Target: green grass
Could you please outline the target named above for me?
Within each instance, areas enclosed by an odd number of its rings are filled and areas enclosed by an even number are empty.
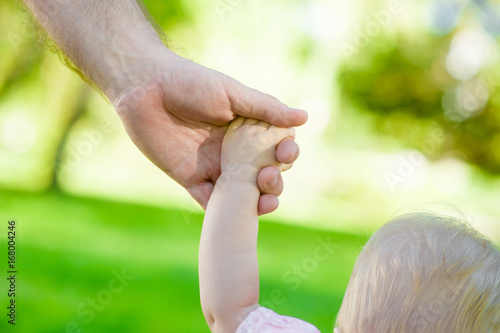
[[[70,196],[56,192],[33,194],[0,191],[0,232],[2,248],[6,246],[7,219],[16,219],[17,263],[16,328],[10,327],[3,313],[0,331],[33,332],[209,332],[201,312],[198,292],[197,255],[203,215],[183,211]],[[278,313],[298,317],[314,324],[323,332],[331,332],[354,261],[367,238],[288,226],[265,220],[260,224],[259,253],[261,276],[261,304],[274,308]],[[2,308],[7,305],[6,260],[0,260]],[[114,273],[123,271],[132,277],[123,285],[115,281]],[[331,243],[330,253],[323,249],[316,250],[322,241]],[[97,308],[93,311],[88,301],[97,298]]]

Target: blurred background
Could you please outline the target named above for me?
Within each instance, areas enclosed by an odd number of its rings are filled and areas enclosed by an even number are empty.
[[[260,230],[261,304],[287,315],[296,316],[314,324],[323,332],[331,332],[355,258],[370,234],[395,214],[422,209],[464,215],[487,236],[500,244],[500,3],[486,0],[399,0],[379,1],[357,0],[266,1],[226,0],[145,0],[148,10],[168,35],[172,47],[178,54],[227,74],[252,87],[274,95],[287,104],[309,111],[309,123],[296,130],[302,156],[284,177],[286,186],[278,211],[263,218]],[[203,214],[186,192],[149,162],[130,141],[111,105],[59,62],[59,58],[40,45],[18,3],[0,0],[0,243],[6,246],[8,219],[17,220],[17,332],[208,332],[198,301],[197,252]],[[7,280],[0,279],[2,307],[6,306]],[[319,246],[330,254],[326,259],[313,256]],[[8,328],[4,314],[0,331]],[[0,264],[4,277],[6,258]]]

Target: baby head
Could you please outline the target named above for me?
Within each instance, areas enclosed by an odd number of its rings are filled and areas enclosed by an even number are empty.
[[[432,332],[500,332],[500,252],[494,245],[468,224],[458,219],[425,213],[403,215],[389,222],[375,232],[357,258],[342,305],[337,318],[337,332],[345,333]]]

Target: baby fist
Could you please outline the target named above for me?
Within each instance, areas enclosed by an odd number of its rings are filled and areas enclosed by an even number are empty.
[[[293,128],[283,128],[274,126],[259,120],[237,117],[229,126],[222,143],[221,162],[221,171],[233,179],[238,180],[256,181],[257,174],[263,168],[267,166],[276,166],[281,169],[281,165],[276,159],[276,145],[284,139],[288,137],[294,138],[295,132]]]

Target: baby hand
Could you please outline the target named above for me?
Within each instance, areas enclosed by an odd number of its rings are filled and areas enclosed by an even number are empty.
[[[292,128],[284,128],[273,126],[268,123],[258,120],[238,117],[231,122],[223,140],[221,155],[221,171],[224,176],[232,180],[256,182],[258,172],[263,168],[267,166],[276,166],[281,170],[281,165],[276,159],[276,145],[282,140],[288,137],[294,138],[296,131]]]

